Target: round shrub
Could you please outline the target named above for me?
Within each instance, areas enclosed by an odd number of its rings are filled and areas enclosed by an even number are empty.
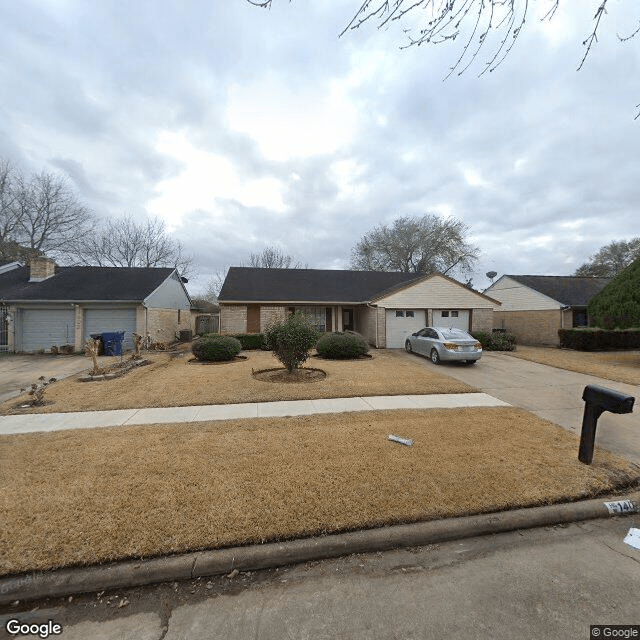
[[[194,341],[192,345],[192,352],[197,359],[203,361],[221,361],[232,360],[241,351],[242,347],[240,341],[232,336],[216,335],[209,334]]]
[[[318,354],[325,358],[338,359],[353,359],[367,354],[369,347],[364,337],[359,334],[352,332],[334,332],[321,337],[316,346]]]
[[[304,314],[297,312],[281,322],[277,322],[268,328],[264,333],[267,346],[287,369],[291,373],[307,360],[309,356],[309,350],[314,347],[320,334],[318,330]]]

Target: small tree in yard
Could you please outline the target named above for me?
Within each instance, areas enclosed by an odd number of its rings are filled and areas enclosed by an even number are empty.
[[[268,328],[264,333],[267,346],[287,369],[289,373],[292,373],[309,358],[309,350],[315,346],[320,336],[320,332],[303,313],[297,313],[288,317],[285,321],[277,323]]]

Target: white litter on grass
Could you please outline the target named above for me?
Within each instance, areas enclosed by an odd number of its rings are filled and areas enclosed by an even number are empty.
[[[640,549],[640,529],[634,528],[630,528],[629,532],[624,540],[625,543],[637,549]]]
[[[412,439],[408,439],[402,438],[398,436],[393,435],[389,435],[388,438],[389,440],[394,441],[407,446],[411,446],[413,444],[413,440]]]

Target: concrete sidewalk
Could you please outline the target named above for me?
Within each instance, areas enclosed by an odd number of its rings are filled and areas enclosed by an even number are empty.
[[[178,407],[133,409],[63,413],[47,413],[0,416],[0,434],[7,434],[143,424],[209,421],[233,419],[296,416],[323,413],[334,413],[397,409],[415,409],[512,406],[505,402],[484,393],[381,396],[287,401]]]

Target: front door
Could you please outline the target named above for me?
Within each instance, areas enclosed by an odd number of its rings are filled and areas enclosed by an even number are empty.
[[[343,331],[354,331],[354,326],[353,322],[354,318],[354,314],[353,309],[343,309],[342,314],[343,312]]]

